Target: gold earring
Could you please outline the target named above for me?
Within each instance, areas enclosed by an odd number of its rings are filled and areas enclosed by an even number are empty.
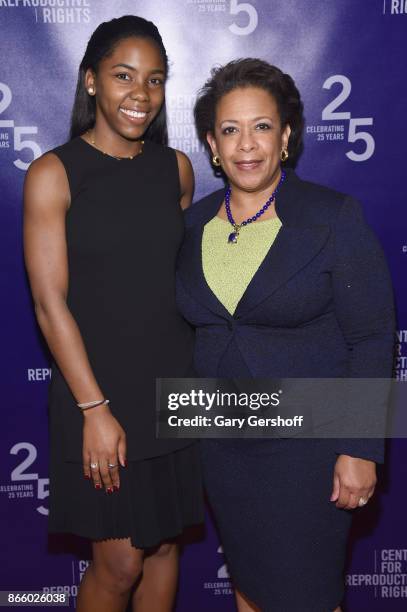
[[[92,87],[88,88],[88,93],[89,95],[93,95],[94,93],[94,89],[95,88]]]
[[[221,166],[221,164],[220,157],[217,155],[215,155],[212,157],[212,161],[213,165],[217,166],[217,167]]]
[[[289,156],[288,151],[285,149],[284,148],[281,152],[280,157],[281,161],[283,162],[287,161],[287,160]]]

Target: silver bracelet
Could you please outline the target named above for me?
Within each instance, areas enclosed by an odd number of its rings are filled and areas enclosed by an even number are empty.
[[[104,404],[108,404],[111,402],[107,399],[101,399],[103,400],[98,400],[90,402],[84,403],[78,403],[77,405],[81,410],[85,410]]]

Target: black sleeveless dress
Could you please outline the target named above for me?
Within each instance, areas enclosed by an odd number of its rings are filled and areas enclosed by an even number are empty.
[[[93,540],[130,537],[134,547],[147,548],[179,534],[185,525],[203,522],[203,509],[200,467],[195,443],[190,440],[155,439],[155,377],[185,377],[191,373],[193,334],[189,326],[177,311],[175,300],[175,264],[184,229],[180,198],[179,174],[175,151],[146,140],[142,154],[132,159],[116,160],[78,137],[53,150],[65,167],[71,194],[71,204],[66,217],[66,234],[69,270],[68,306],[81,332],[93,371],[105,397],[110,399],[110,409],[126,432],[128,468],[120,468],[121,490],[110,495],[96,489],[82,475],[82,435],[83,417],[58,367],[53,362],[50,389],[50,506],[49,531],[73,533]]]

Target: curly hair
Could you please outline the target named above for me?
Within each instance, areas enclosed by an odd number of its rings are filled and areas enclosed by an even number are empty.
[[[263,60],[252,58],[246,58],[232,61],[223,66],[213,68],[210,77],[198,94],[194,109],[194,116],[198,136],[200,140],[206,147],[210,156],[212,155],[206,139],[207,132],[214,133],[216,110],[218,103],[223,96],[237,88],[256,87],[266,90],[272,95],[276,102],[282,128],[289,124],[291,131],[288,144],[289,165],[294,165],[302,150],[302,135],[304,123],[303,110],[303,104],[298,90],[291,76],[284,73],[278,68]]]

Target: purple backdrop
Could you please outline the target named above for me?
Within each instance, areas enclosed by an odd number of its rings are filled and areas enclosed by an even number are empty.
[[[197,198],[218,187],[194,132],[191,111],[195,94],[213,66],[236,57],[255,56],[267,59],[293,76],[304,98],[306,121],[305,150],[297,170],[299,175],[357,196],[386,251],[394,281],[398,311],[398,349],[397,378],[407,379],[407,297],[403,272],[407,251],[404,147],[406,140],[406,48],[407,0],[272,0],[165,0],[0,0],[1,40],[0,104],[1,230],[0,255],[2,263],[0,317],[2,324],[1,374],[4,422],[0,459],[0,494],[2,518],[1,577],[0,590],[12,589],[61,591],[75,595],[90,552],[85,543],[69,537],[47,538],[48,453],[46,403],[49,361],[34,318],[22,257],[21,196],[24,173],[32,159],[66,140],[78,65],[91,32],[101,21],[132,12],[157,22],[172,61],[167,100],[170,122],[171,144],[190,155],[197,175]],[[388,462],[382,471],[378,496],[355,518],[347,570],[347,599],[349,611],[389,612],[407,610],[407,537],[405,533],[407,446],[403,439],[389,443]],[[227,570],[213,524],[208,516],[205,538],[190,534],[193,541],[183,552],[177,612],[234,610]]]

